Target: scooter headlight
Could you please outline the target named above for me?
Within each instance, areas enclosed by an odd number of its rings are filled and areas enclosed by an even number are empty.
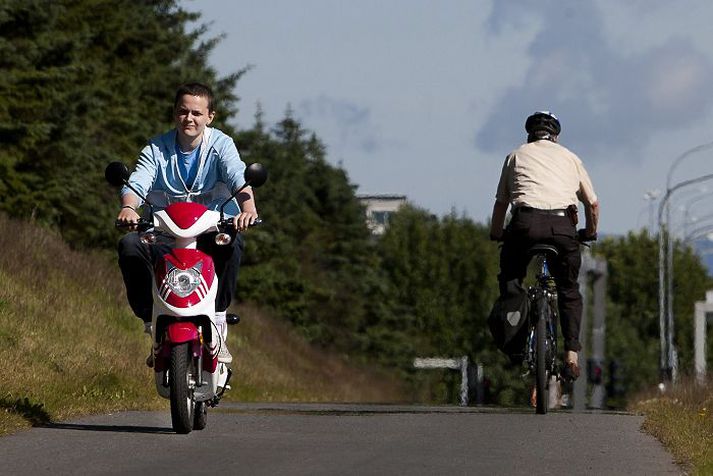
[[[166,278],[166,283],[175,294],[182,298],[185,298],[194,292],[201,282],[200,275],[200,271],[195,268],[181,269],[175,268],[169,272]]]

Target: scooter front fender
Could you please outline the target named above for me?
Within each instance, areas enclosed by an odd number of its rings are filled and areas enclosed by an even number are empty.
[[[166,331],[167,339],[166,343],[175,344],[180,344],[186,342],[199,341],[199,331],[195,324],[191,322],[172,322],[167,326]]]

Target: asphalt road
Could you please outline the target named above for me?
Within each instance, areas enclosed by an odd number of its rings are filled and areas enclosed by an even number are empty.
[[[623,414],[561,412],[538,416],[532,412],[477,408],[330,404],[224,404],[209,413],[208,428],[183,435],[172,434],[169,412],[128,412],[94,417],[33,429],[0,439],[0,474],[15,475],[123,474],[140,475],[403,475],[637,475],[682,474],[671,457],[655,439],[640,431],[642,417]]]

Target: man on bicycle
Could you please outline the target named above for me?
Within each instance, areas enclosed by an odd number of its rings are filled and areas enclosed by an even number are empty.
[[[548,111],[533,113],[526,121],[527,142],[508,154],[502,169],[493,210],[490,235],[492,240],[503,241],[500,257],[500,273],[498,277],[501,295],[505,293],[507,282],[516,279],[520,282],[525,278],[529,260],[528,249],[537,242],[557,247],[558,255],[548,263],[557,285],[558,304],[565,349],[563,377],[572,381],[580,375],[577,352],[581,349],[579,338],[582,310],[582,298],[579,291],[578,278],[581,262],[579,239],[595,239],[599,215],[599,205],[590,179],[579,157],[557,142],[562,127],[556,116]],[[577,204],[580,200],[584,205],[586,224],[584,229],[577,232]],[[508,206],[512,206],[510,222],[504,231],[504,222]]]

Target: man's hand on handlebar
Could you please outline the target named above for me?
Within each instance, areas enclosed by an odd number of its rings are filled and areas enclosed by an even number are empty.
[[[256,211],[243,211],[233,219],[233,224],[235,229],[240,232],[246,231],[248,227],[254,224],[258,219],[258,215]]]
[[[597,234],[596,232],[592,233],[588,233],[588,232],[585,228],[577,230],[577,240],[582,243],[587,242],[596,241],[597,239]]]
[[[140,216],[134,209],[127,207],[123,207],[120,211],[117,217],[116,226],[119,227],[126,228],[131,231],[136,231],[136,224],[140,221]]]

